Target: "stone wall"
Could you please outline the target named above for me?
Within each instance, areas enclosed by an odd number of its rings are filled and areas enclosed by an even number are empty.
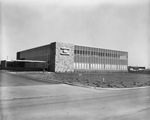
[[[59,43],[56,42],[56,47],[55,62],[55,72],[74,72],[74,46],[73,44]]]

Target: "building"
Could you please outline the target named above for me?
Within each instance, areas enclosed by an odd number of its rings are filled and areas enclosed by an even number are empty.
[[[53,43],[43,46],[18,52],[17,53],[17,59],[20,60],[35,60],[46,61],[48,65],[47,68],[49,71],[54,72],[127,72],[128,60],[128,52],[121,51],[115,50],[104,49],[91,47],[75,45],[71,44],[61,43],[57,42],[53,42]]]
[[[128,70],[129,72],[136,71],[145,71],[147,69],[143,66],[128,66]]]
[[[46,65],[46,62],[44,61],[30,60],[2,60],[1,63],[1,69],[6,70],[22,71],[40,71],[44,69]]]

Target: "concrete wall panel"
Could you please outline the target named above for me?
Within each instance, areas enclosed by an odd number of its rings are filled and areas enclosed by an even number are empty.
[[[56,49],[55,64],[55,72],[74,72],[74,45],[71,44],[59,43],[56,42]]]

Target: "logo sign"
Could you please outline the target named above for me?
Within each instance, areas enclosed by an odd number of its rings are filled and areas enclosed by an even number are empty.
[[[69,55],[70,53],[70,48],[62,47],[60,49],[60,54],[63,55]]]

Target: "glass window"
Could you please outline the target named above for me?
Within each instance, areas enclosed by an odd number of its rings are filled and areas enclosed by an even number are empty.
[[[106,52],[105,56],[106,54],[106,58],[108,56]]]

